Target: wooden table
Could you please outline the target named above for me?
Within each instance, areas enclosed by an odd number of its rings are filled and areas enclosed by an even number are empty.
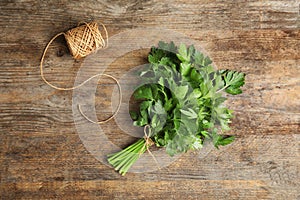
[[[193,1],[118,1],[114,2],[90,0],[80,2],[64,0],[50,1],[0,1],[0,166],[1,189],[0,194],[2,199],[286,199],[300,199],[299,153],[300,101],[300,28],[299,0],[278,1],[217,1],[211,0]],[[84,123],[82,116],[73,116],[72,104],[73,92],[55,90],[46,85],[40,77],[39,62],[46,43],[57,33],[75,27],[79,21],[89,21],[99,18],[106,26],[111,37],[139,28],[152,28],[169,29],[185,35],[200,44],[211,57],[217,67],[234,69],[246,72],[247,78],[244,93],[231,99],[228,104],[235,112],[232,129],[228,134],[238,137],[234,143],[219,150],[214,149],[187,153],[165,168],[145,173],[129,173],[123,177],[116,173],[113,169],[102,163],[85,147],[76,127],[76,120]],[[84,61],[74,61],[69,54],[64,39],[59,37],[51,46],[45,60],[45,76],[58,86],[72,86],[78,71]],[[131,68],[145,62],[148,48],[134,50],[116,59],[107,67],[106,72],[119,78]],[[112,89],[115,85],[110,79],[102,78],[95,97],[97,117],[102,120],[111,113],[110,99]],[[102,125],[104,131],[115,144],[123,147],[134,139],[124,134],[115,122],[111,121],[107,124]],[[132,41],[126,41],[128,48],[146,40],[137,35]],[[93,74],[97,72],[97,64],[90,67],[89,73]]]

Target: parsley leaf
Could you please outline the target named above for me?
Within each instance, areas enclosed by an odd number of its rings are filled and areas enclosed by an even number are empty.
[[[225,87],[220,90],[220,91],[224,89],[225,89],[226,92],[233,95],[241,94],[242,92],[243,91],[239,88],[244,85],[245,81],[245,74],[240,72],[235,71],[225,70],[226,71],[222,71],[222,75],[225,82]]]

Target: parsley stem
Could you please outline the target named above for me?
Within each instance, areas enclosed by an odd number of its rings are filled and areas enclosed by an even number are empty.
[[[222,91],[228,87],[228,85],[225,86],[217,91],[215,92],[218,93]]]
[[[115,170],[120,171],[118,172],[122,175],[125,175],[129,169],[136,161],[140,156],[142,154],[146,151],[147,148],[145,146],[145,140],[143,139],[138,140],[138,141],[124,149],[119,152],[108,155],[108,162],[113,166]]]
[[[115,159],[113,158],[117,158],[119,159],[123,157],[121,156],[125,156],[130,153],[131,153],[131,150],[136,148],[136,146],[140,145],[139,141],[129,146],[123,150],[116,153],[110,154],[108,156],[110,160]]]

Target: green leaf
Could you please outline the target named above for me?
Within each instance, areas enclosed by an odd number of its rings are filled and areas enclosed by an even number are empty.
[[[227,87],[225,91],[230,94],[235,95],[243,93],[242,92],[242,91],[239,87],[229,86],[228,89]]]
[[[151,84],[150,86],[152,94],[152,99],[156,100],[156,99],[160,98],[158,97],[159,93],[160,89],[159,90],[159,85],[157,84]]]
[[[172,98],[168,100],[167,100],[164,105],[164,107],[165,111],[169,111],[173,106],[173,99]]]
[[[134,97],[137,99],[149,99],[149,100],[153,99],[151,87],[148,85],[143,85],[134,92]]]
[[[202,140],[200,138],[196,137],[195,136],[195,140],[193,144],[192,145],[192,149],[197,150],[201,149],[203,147],[202,142]]]
[[[242,90],[239,88],[244,85],[245,81],[245,74],[240,72],[227,70],[223,72],[224,79],[225,83],[226,90],[225,91],[230,94],[235,95],[242,93]]]
[[[194,68],[192,68],[191,71],[190,76],[191,80],[195,82],[200,83],[201,79],[201,76],[199,72]]]
[[[229,136],[231,137],[221,137],[223,138],[218,141],[218,145],[222,145],[223,146],[227,145],[231,143],[235,140],[235,137],[233,136]]]
[[[169,57],[164,57],[160,60],[159,64],[164,66],[165,68],[169,68],[176,69],[176,63],[175,65]]]
[[[205,57],[204,61],[203,62],[203,66],[207,66],[211,64],[212,62],[210,58],[209,57]]]
[[[184,85],[186,86],[181,86],[175,87],[175,91],[174,91],[176,98],[180,99],[184,99],[188,92],[189,87],[187,86],[189,85]]]
[[[148,59],[149,63],[156,64],[158,64],[161,59],[161,58],[165,56],[165,52],[163,50],[155,48],[156,47],[152,47],[151,50],[150,55],[149,53]]]
[[[180,66],[180,73],[184,76],[186,76],[190,74],[191,70],[191,64],[187,63],[181,63]]]
[[[215,74],[214,72],[214,80],[213,78],[214,82],[214,87],[216,91],[224,87],[224,82],[220,73],[216,72]]]
[[[191,98],[196,98],[196,99],[201,97],[202,95],[201,90],[199,88],[195,88],[197,89],[194,89],[192,93],[190,95]]]
[[[133,125],[136,126],[141,126],[139,127],[144,126],[148,124],[148,120],[140,116],[137,120],[133,122]]]
[[[201,136],[202,134],[205,138],[209,138],[208,132],[206,131],[201,131]]]
[[[215,98],[214,100],[214,104],[212,104],[216,107],[218,107],[219,106],[227,100],[227,98],[220,96],[222,97]]]
[[[178,50],[178,52],[177,56],[180,61],[185,62],[190,62],[190,54],[189,56],[188,51],[185,45],[183,44],[181,44]]]
[[[163,115],[167,113],[166,112],[163,106],[162,107],[162,103],[161,100],[158,100],[154,105],[152,111],[153,109],[153,112],[159,115]]]
[[[214,146],[217,148],[220,146],[224,146],[229,144],[233,142],[235,138],[234,136],[226,136],[217,134],[217,130],[215,128],[211,133],[211,138],[212,136]]]
[[[188,116],[189,119],[195,119],[199,116],[198,115],[193,109],[189,108],[187,109],[189,110],[185,110],[181,109],[180,110],[184,115]]]
[[[138,113],[134,111],[129,111],[130,115],[132,119],[133,121],[134,119],[134,121],[138,119]]]
[[[138,124],[144,124],[144,125],[148,123],[149,113],[150,109],[152,105],[152,101],[143,101],[140,105],[140,115],[137,121],[138,121]]]
[[[158,84],[162,86],[165,86],[164,78],[162,77],[160,77],[158,81]]]
[[[159,123],[158,118],[159,117],[155,114],[154,114],[151,120],[151,126],[152,128],[156,128],[159,124],[157,123]]]
[[[164,50],[164,51],[169,53],[173,53],[177,52],[177,48],[172,40],[170,43],[167,43],[163,41],[159,41],[158,45],[158,49]]]
[[[211,65],[205,65],[205,67],[201,68],[201,71],[204,71],[206,75],[208,75],[215,72],[215,70],[213,66]]]
[[[226,85],[234,86],[238,87],[244,85],[244,77],[245,77],[244,73],[229,71],[228,72],[225,77],[225,81]]]
[[[201,52],[197,51],[194,53],[193,60],[194,58],[194,63],[197,64],[195,65],[200,67],[204,66],[204,56]]]
[[[148,59],[149,62],[154,64],[159,62],[160,58],[158,56],[150,55],[149,54]],[[141,74],[141,76],[142,76],[142,75]]]
[[[194,55],[195,51],[195,49],[194,45],[190,45],[188,48],[188,54],[190,58],[192,55]]]

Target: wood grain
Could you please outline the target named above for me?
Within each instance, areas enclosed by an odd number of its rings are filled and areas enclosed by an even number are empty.
[[[197,0],[187,1],[102,1],[90,0],[79,2],[61,0],[49,1],[0,1],[0,195],[2,199],[184,199],[299,199],[300,161],[300,103],[299,99],[300,79],[300,24],[299,1],[270,1],[235,1]],[[247,74],[246,84],[242,95],[231,98],[226,104],[236,112],[230,133],[238,138],[232,145],[219,149],[205,149],[201,152],[187,152],[169,166],[159,170],[142,174],[129,172],[124,178],[107,166],[98,161],[85,147],[78,134],[74,121],[84,122],[83,118],[72,115],[72,91],[56,91],[49,87],[41,80],[38,67],[43,48],[50,38],[59,32],[68,30],[81,21],[87,21],[100,18],[106,25],[111,36],[136,28],[144,28],[155,27],[166,28],[182,33],[199,42],[210,56],[218,68],[239,69]],[[63,37],[54,42],[46,56],[45,71],[48,79],[59,86],[72,86],[78,71],[82,66],[83,61],[74,61],[70,56]],[[105,71],[119,78],[133,67],[144,63],[148,49],[140,49],[117,58]],[[112,107],[110,102],[114,83],[108,79],[101,79],[95,97],[95,101],[98,119],[103,119],[111,113]],[[102,126],[105,133],[114,143],[123,147],[135,139],[128,136],[113,121]],[[89,73],[93,74],[98,71],[97,65],[90,65]]]

